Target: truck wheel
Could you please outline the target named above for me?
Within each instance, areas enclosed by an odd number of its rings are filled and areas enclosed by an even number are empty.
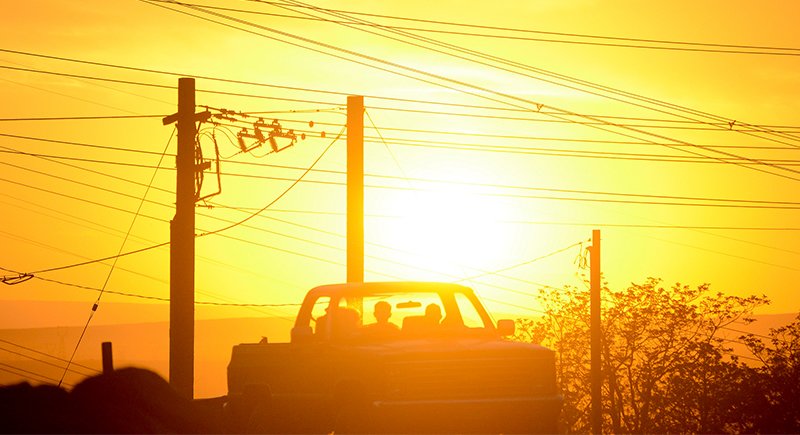
[[[255,403],[246,421],[246,433],[252,434],[267,433],[279,433],[279,426],[277,420],[278,416],[276,416],[274,410],[270,401],[260,401]]]
[[[265,432],[267,423],[272,420],[268,414],[271,407],[271,391],[268,385],[249,385],[245,387],[242,395],[230,403],[231,409],[229,420],[232,422],[231,426],[234,432],[239,433],[261,433]]]

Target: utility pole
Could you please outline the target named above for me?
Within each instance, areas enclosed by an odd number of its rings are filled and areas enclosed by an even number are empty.
[[[170,224],[170,316],[169,383],[182,397],[193,399],[194,361],[194,270],[195,246],[194,242],[195,220],[195,172],[203,169],[195,167],[195,140],[197,133],[196,122],[208,118],[208,112],[195,115],[195,80],[191,78],[179,78],[178,87],[178,112],[163,119],[164,126],[177,121],[176,196],[176,213]]]
[[[590,377],[591,393],[591,432],[596,435],[602,434],[602,400],[601,389],[602,385],[601,344],[602,333],[601,328],[601,300],[600,237],[600,230],[592,230],[592,244],[590,248],[590,323],[591,345],[591,373]]]
[[[363,137],[364,121],[364,96],[347,96],[347,238],[347,282],[359,283],[364,281],[364,187],[363,183],[364,171]]]

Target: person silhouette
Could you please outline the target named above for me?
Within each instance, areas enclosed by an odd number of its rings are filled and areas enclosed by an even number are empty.
[[[427,305],[425,311],[425,316],[426,322],[429,327],[434,327],[439,325],[442,318],[441,308],[436,303],[432,303]]]
[[[352,337],[357,334],[360,327],[361,317],[358,310],[351,307],[329,306],[326,310],[325,314],[315,319],[316,324],[315,337],[317,341],[325,341],[333,339],[339,340]]]
[[[391,304],[385,301],[379,301],[375,303],[373,314],[376,320],[376,323],[365,326],[367,333],[375,335],[386,335],[395,333],[399,331],[399,327],[388,320],[391,316]]]

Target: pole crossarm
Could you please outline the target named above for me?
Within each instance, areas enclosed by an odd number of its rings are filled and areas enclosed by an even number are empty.
[[[209,120],[211,116],[211,112],[207,110],[196,113],[194,116],[194,122],[205,122]],[[169,115],[162,118],[162,124],[165,126],[179,121],[180,116],[178,112],[173,114]]]

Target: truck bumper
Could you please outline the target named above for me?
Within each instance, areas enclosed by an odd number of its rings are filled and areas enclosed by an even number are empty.
[[[562,401],[561,396],[541,397],[444,400],[395,401],[373,401],[373,415],[370,420],[376,432],[433,433],[557,433],[557,423]]]

